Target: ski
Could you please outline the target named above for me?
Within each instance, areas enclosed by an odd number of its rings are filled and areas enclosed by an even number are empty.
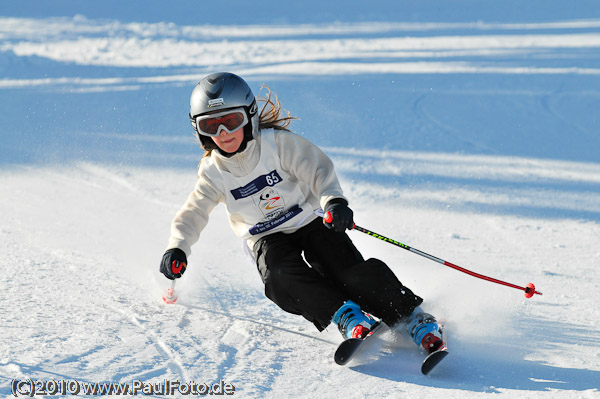
[[[346,365],[355,357],[369,346],[369,342],[373,342],[381,332],[383,329],[384,324],[379,322],[373,329],[366,338],[361,339],[355,338],[350,338],[341,342],[335,352],[334,357],[335,363],[339,365]],[[428,375],[449,353],[444,339],[444,343],[437,349],[426,356],[421,365],[421,371],[423,375]]]
[[[378,322],[373,328],[367,336],[367,337],[361,339],[359,338],[350,338],[343,341],[339,345],[335,352],[334,356],[334,360],[336,364],[341,365],[345,365],[362,350],[364,350],[368,340],[369,341],[373,340],[375,336],[384,324]]]
[[[359,348],[363,340],[361,339],[351,338],[343,341],[338,347],[334,355],[334,359],[336,364],[340,365],[344,365],[348,363],[352,358]]]
[[[440,348],[433,352],[428,355],[424,360],[422,364],[421,369],[422,374],[426,375],[438,365],[449,353],[445,344],[440,347]]]

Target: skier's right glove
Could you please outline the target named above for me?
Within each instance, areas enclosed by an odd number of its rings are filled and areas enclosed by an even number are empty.
[[[164,274],[168,279],[173,280],[182,276],[185,271],[187,267],[187,259],[185,253],[181,249],[177,248],[173,248],[166,251],[162,259],[160,266],[160,272]]]

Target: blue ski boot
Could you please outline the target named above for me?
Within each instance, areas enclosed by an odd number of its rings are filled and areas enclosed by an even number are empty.
[[[364,339],[378,323],[371,315],[362,311],[360,306],[348,299],[336,312],[333,317],[333,322],[337,324],[339,330],[345,339],[353,338]]]
[[[423,349],[428,354],[434,352],[444,345],[444,341],[441,328],[434,316],[423,312],[420,308],[416,308],[407,321],[407,330],[416,345]]]

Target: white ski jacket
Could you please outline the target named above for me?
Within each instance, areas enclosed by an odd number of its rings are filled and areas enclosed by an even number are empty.
[[[208,222],[210,212],[218,203],[225,203],[230,224],[236,235],[247,240],[250,250],[259,237],[276,232],[293,232],[306,225],[317,217],[314,211],[325,206],[330,199],[344,197],[332,162],[318,147],[302,137],[293,133],[269,130],[260,131],[256,138],[248,142],[245,150],[228,158],[215,149],[200,162],[195,190],[190,194],[186,202],[176,215],[171,226],[171,234],[167,249],[180,248],[189,256],[193,244],[198,241],[201,232]]]

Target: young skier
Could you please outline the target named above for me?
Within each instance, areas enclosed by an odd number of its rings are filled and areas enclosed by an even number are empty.
[[[169,280],[180,278],[186,269],[192,246],[207,223],[211,210],[219,203],[225,203],[231,227],[238,236],[245,240],[254,258],[268,298],[285,311],[303,316],[321,331],[333,321],[345,338],[364,338],[378,322],[372,315],[391,326],[400,322],[405,323],[416,344],[431,352],[443,344],[435,318],[417,308],[423,300],[400,282],[388,266],[378,259],[364,259],[344,231],[353,228],[353,211],[349,208],[330,159],[313,143],[287,130],[292,117],[283,115],[277,97],[258,98],[265,103],[260,112],[251,89],[243,79],[231,73],[214,73],[202,79],[193,90],[190,101],[190,121],[206,153],[199,165],[197,182],[194,190],[173,220],[168,247],[161,261],[160,270]],[[321,208],[328,217],[327,221],[316,213]]]

